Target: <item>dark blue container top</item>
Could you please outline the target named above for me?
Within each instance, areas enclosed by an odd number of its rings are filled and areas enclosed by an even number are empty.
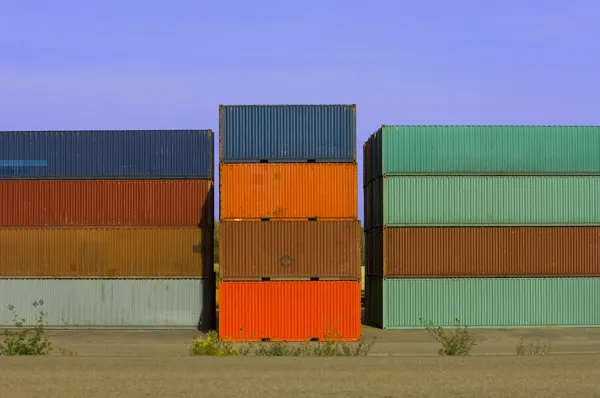
[[[0,132],[0,179],[187,179],[213,179],[213,134],[211,130],[112,130],[110,131],[18,131]]]
[[[220,105],[220,160],[224,163],[244,163],[265,161],[270,162],[356,162],[356,105]]]

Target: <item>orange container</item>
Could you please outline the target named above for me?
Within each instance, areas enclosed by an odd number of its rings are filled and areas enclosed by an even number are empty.
[[[357,167],[356,163],[314,163],[293,164],[289,163],[265,163],[261,164],[220,164],[220,219],[225,220],[245,219],[250,220],[270,219],[285,220],[305,220],[309,219],[334,220],[340,219],[353,220],[358,217],[358,197],[357,188],[358,182]]]
[[[209,227],[213,225],[213,180],[0,180],[0,227],[37,226],[190,226]]]
[[[355,341],[361,339],[361,292],[360,283],[356,281],[307,281],[278,282],[220,282],[219,287],[219,333],[222,339],[232,341],[296,341],[325,340],[333,336],[340,341]]]

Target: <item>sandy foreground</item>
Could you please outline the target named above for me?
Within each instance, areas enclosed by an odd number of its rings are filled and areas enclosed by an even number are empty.
[[[364,334],[368,340],[377,338],[369,357],[353,358],[204,358],[187,356],[186,346],[199,332],[193,331],[49,331],[48,336],[57,348],[51,357],[0,357],[0,397],[282,397],[286,396],[387,397],[568,397],[573,396],[600,397],[600,330],[592,328],[550,328],[472,331],[479,343],[470,358],[440,358],[435,354],[439,346],[423,331],[384,331],[365,327]],[[528,343],[552,344],[552,350],[549,356],[516,356],[516,345],[521,337]]]

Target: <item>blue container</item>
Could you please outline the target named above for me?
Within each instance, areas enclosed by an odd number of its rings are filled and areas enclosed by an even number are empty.
[[[0,179],[195,179],[213,179],[213,134],[211,130],[144,130],[122,131],[40,131],[0,132]]]
[[[356,162],[356,105],[220,105],[220,158],[222,163],[288,162]]]

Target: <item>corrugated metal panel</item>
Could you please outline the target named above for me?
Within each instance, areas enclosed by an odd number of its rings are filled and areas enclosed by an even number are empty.
[[[226,163],[269,161],[290,162],[313,160],[321,162],[356,162],[356,105],[220,105],[220,160]]]
[[[383,172],[387,174],[402,173],[552,173],[558,174],[571,173],[600,173],[600,126],[477,126],[461,125],[434,126],[386,126],[382,127],[383,141]]]
[[[433,228],[386,228],[384,234],[385,243],[383,246],[385,270],[380,264],[373,274],[380,275],[384,272],[386,277],[503,276],[600,276],[600,227],[521,227],[491,228]]]
[[[383,326],[383,280],[377,277],[367,276],[365,282],[365,318],[366,324],[377,327],[382,328]]]
[[[371,191],[371,198],[370,215],[371,225],[368,227],[370,228],[382,226],[384,222],[384,178],[379,178],[374,180],[370,183]],[[410,194],[405,192],[404,194],[406,195]]]
[[[474,225],[600,225],[600,207],[597,202],[600,197],[600,176],[395,176],[383,178],[384,221],[387,226],[427,225],[429,226]]]
[[[149,277],[201,277],[212,269],[212,230],[193,228],[82,228],[78,229],[66,228],[0,228],[0,278],[13,277]]]
[[[289,222],[251,222],[220,222],[220,279],[225,280],[248,280],[266,278],[308,279],[310,278],[360,280],[361,256],[360,250],[361,240],[361,229],[359,221]]]
[[[143,130],[123,131],[36,131],[0,132],[0,179],[25,178],[76,179],[83,178],[180,178],[213,179],[213,135],[211,130]]]
[[[384,291],[383,310],[385,328],[420,328],[419,317],[443,327],[454,326],[455,319],[459,319],[461,324],[471,328],[494,327],[557,326],[600,326],[600,312],[597,307],[600,300],[600,278],[460,278],[448,279],[436,278],[434,279],[385,279],[383,287]]]
[[[229,339],[233,341],[259,341],[264,338],[274,341],[306,341],[313,338],[324,339],[329,332],[340,336],[340,340],[348,341],[359,340],[361,336],[361,324],[360,285],[359,281],[349,282],[339,282],[314,281],[310,282],[220,282],[219,333],[222,339]]]
[[[209,227],[213,225],[214,213],[214,193],[212,180],[24,180],[0,180],[0,226],[115,226],[124,225],[147,226],[192,226]]]
[[[247,219],[307,219],[311,218],[324,219],[343,219],[352,220],[358,217],[357,164],[274,164],[221,164],[220,169],[220,218],[224,220]]]
[[[370,138],[365,142],[363,144],[363,179],[362,184],[363,188],[367,186],[370,181],[371,169],[370,170],[371,164],[371,159],[370,148],[371,140]]]
[[[31,279],[0,280],[0,327],[14,326],[9,306],[12,305],[20,317],[25,319],[25,326],[33,326],[40,311],[46,312],[47,327],[60,328],[190,328],[211,329],[215,327],[214,308],[214,291],[206,280],[195,279],[145,280],[121,280],[79,279],[75,280]]]

